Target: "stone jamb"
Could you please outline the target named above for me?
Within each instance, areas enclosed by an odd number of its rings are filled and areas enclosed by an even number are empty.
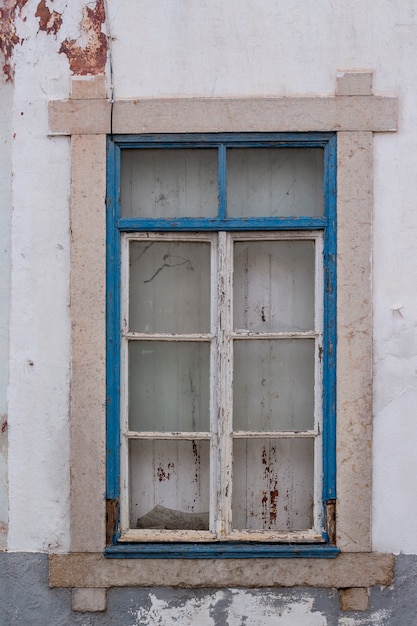
[[[70,409],[71,527],[71,551],[101,552],[105,543],[105,452],[106,430],[105,418],[106,396],[106,381],[105,377],[106,359],[105,331],[106,307],[106,135],[71,135],[71,276],[70,280],[71,298],[71,384]]]

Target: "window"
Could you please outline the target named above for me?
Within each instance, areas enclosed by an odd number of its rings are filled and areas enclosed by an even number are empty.
[[[371,271],[373,184],[373,134],[397,130],[397,98],[371,94],[371,73],[343,72],[336,77],[336,96],[245,98],[173,98],[105,101],[105,77],[73,82],[72,98],[50,102],[49,119],[51,133],[71,137],[71,326],[71,553],[50,556],[50,585],[55,587],[96,588],[144,586],[209,587],[260,587],[306,585],[357,588],[391,583],[393,556],[372,552],[371,531],[372,487],[372,316]],[[321,231],[323,239],[323,338],[322,371],[323,397],[322,464],[315,481],[322,482],[323,507],[330,515],[322,515],[323,540],[320,544],[297,541],[167,541],[120,542],[120,428],[120,260],[121,232],[206,232],[231,231],[233,215],[206,219],[206,231],[196,219],[166,217],[162,222],[120,214],[120,159],[131,150],[171,147],[177,142],[177,148],[214,147],[220,156],[224,144],[230,167],[230,148],[240,143],[240,147],[319,148],[323,150],[323,216],[276,216],[274,226],[248,217],[240,221],[242,232]],[[336,321],[337,325],[337,447],[335,456],[335,351]],[[336,143],[337,147],[337,282],[335,275],[335,217]],[[338,554],[336,560],[281,560],[273,557],[329,557]],[[333,505],[337,467],[337,511]],[[277,129],[299,131],[292,135],[275,133]],[[213,557],[228,557],[220,568]],[[249,558],[243,568],[234,556]],[[132,136],[139,129],[156,135]],[[264,564],[254,557],[273,558]],[[175,557],[166,560],[162,569],[158,558]],[[124,557],[141,557],[126,564]],[[107,272],[104,266],[107,235]],[[187,563],[178,563],[178,558],[192,559]],[[337,320],[334,312],[337,285]],[[207,135],[183,135],[191,131]],[[223,135],[228,128],[237,134]],[[249,128],[255,133],[241,135]],[[217,187],[224,190],[224,179]],[[336,528],[331,524],[335,512]],[[105,328],[107,309],[107,344]]]
[[[113,545],[176,542],[232,543],[238,542],[329,545],[329,516],[335,496],[335,134],[251,134],[117,136],[108,141],[108,364],[108,435],[107,484],[108,498],[119,507]]]

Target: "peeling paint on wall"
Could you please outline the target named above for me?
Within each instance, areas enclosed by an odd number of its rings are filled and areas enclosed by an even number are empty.
[[[106,18],[104,0],[96,0],[93,6],[86,4],[83,9],[82,19],[79,25],[79,36],[75,39],[65,39],[61,44],[58,52],[67,55],[71,72],[76,75],[95,75],[104,73],[107,56],[108,43],[107,35],[101,30]],[[22,16],[22,11],[29,0],[0,0],[0,52],[3,57],[2,70],[7,82],[13,82],[14,70],[12,59],[15,46],[24,43],[25,39],[20,37],[16,26],[17,18]],[[64,20],[63,14],[52,9],[53,0],[41,0],[37,3],[35,16],[39,21],[38,33],[42,31],[49,35],[57,35],[61,28]],[[27,21],[25,16],[22,21]]]
[[[29,0],[4,0],[3,4],[0,8],[0,51],[3,55],[4,61],[2,68],[3,72],[6,77],[6,81],[11,82],[13,81],[13,68],[11,62],[11,60],[14,48],[18,43],[22,43],[22,41],[18,36],[16,31],[15,20],[17,15],[21,15],[22,10],[28,1]]]
[[[45,31],[48,34],[56,34],[60,28],[62,24],[62,15],[55,11],[50,11],[49,7],[46,4],[46,0],[42,0],[39,2],[35,16],[39,18],[39,30]]]
[[[265,591],[257,594],[240,590],[229,590],[227,591],[218,591],[208,596],[185,600],[181,604],[173,603],[152,593],[149,594],[150,605],[139,609],[129,611],[134,619],[133,625],[149,626],[156,624],[176,625],[181,626],[195,624],[202,626],[215,626],[220,623],[235,626],[246,624],[253,626],[299,626],[304,623],[313,626],[327,626],[328,622],[326,616],[319,611],[314,609],[314,599],[312,595],[307,593],[301,597],[297,591],[290,594],[281,595],[274,592]]]
[[[107,56],[107,52],[108,42],[106,34],[102,32],[102,26],[105,21],[105,15],[104,0],[98,0],[93,8],[85,6],[83,10],[83,17],[80,26],[81,34],[78,40],[72,39],[65,39],[62,43],[59,52],[65,54],[69,61],[71,71],[77,75],[95,75],[104,73]]]
[[[353,617],[342,617],[339,619],[338,626],[388,626],[391,622],[389,621],[390,615],[389,611],[385,610],[377,610],[366,616],[362,617],[357,616]]]

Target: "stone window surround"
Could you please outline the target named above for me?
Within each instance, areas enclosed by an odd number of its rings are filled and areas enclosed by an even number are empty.
[[[106,97],[105,76],[72,80],[72,98],[64,101],[51,101],[49,105],[50,134],[71,136],[71,341],[72,365],[70,416],[71,430],[71,553],[50,555],[50,586],[90,590],[92,611],[104,589],[115,586],[232,587],[295,586],[301,585],[347,589],[390,584],[393,576],[393,555],[372,553],[371,536],[372,431],[372,306],[371,273],[373,185],[373,132],[395,131],[397,127],[397,98],[372,95],[372,74],[369,70],[337,73],[336,96],[221,98],[150,98],[110,102]],[[336,544],[341,551],[336,559],[177,559],[106,559],[103,555],[105,544],[105,386],[106,224],[106,134],[208,132],[281,132],[336,131],[338,156],[337,189],[338,236],[337,273],[338,296],[337,309],[337,491]]]

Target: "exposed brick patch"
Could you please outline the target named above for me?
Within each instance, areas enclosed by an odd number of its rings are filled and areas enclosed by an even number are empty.
[[[48,34],[56,34],[60,28],[62,24],[62,15],[55,11],[51,12],[49,8],[46,4],[46,0],[42,0],[39,2],[35,16],[39,18],[39,30],[45,31]]]
[[[3,0],[0,10],[0,51],[4,58],[4,62],[2,66],[2,70],[6,77],[6,81],[13,82],[14,71],[11,63],[11,59],[15,45],[23,42],[19,38],[16,32],[15,20],[17,16],[21,14],[23,8],[29,0]]]
[[[104,73],[107,55],[108,42],[106,34],[101,31],[102,26],[105,21],[105,13],[104,0],[98,0],[93,8],[84,7],[82,20],[80,26],[83,36],[83,40],[87,39],[87,44],[81,45],[77,40],[71,39],[67,39],[63,41],[59,52],[65,54],[69,60],[71,72],[77,75],[95,75]]]

